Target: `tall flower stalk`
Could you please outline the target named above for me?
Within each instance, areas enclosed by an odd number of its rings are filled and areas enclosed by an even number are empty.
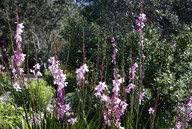
[[[54,84],[56,84],[58,86],[57,89],[58,107],[59,106],[57,110],[57,114],[58,118],[63,118],[65,114],[66,115],[67,115],[71,109],[70,105],[69,104],[65,104],[65,94],[66,96],[65,92],[64,87],[67,87],[68,82],[66,82],[66,74],[63,73],[63,69],[62,71],[59,67],[60,65],[59,61],[56,61],[54,57],[51,57],[49,60],[49,61],[51,65],[50,67],[49,65],[49,69],[52,71],[52,75],[55,80],[54,79]],[[70,119],[67,121],[71,124],[75,124],[73,123],[77,122],[77,118],[73,118],[76,120]]]
[[[21,76],[23,74],[24,70],[24,69],[20,67],[22,64],[22,63],[25,59],[26,54],[23,54],[22,52],[21,45],[22,39],[21,35],[23,32],[23,27],[24,29],[23,23],[20,23],[16,22],[17,26],[15,38],[16,42],[16,50],[13,50],[14,55],[12,56],[11,57],[11,61],[12,65],[11,63],[10,67],[12,71],[13,76],[12,76],[14,80],[13,88],[17,91],[21,90],[20,84],[19,84],[18,80],[18,76]]]
[[[24,114],[21,115],[25,118],[25,119],[27,123],[29,129],[31,128],[30,124],[29,123],[28,115],[24,98],[25,87],[21,87],[25,85],[24,80],[23,74],[24,72],[24,68],[22,68],[22,66],[24,62],[26,54],[23,53],[22,46],[21,44],[22,40],[21,34],[23,33],[23,27],[24,29],[23,23],[19,23],[19,21],[18,10],[16,6],[16,16],[17,22],[15,22],[16,26],[16,33],[14,37],[16,44],[14,49],[14,43],[12,37],[11,31],[11,27],[9,22],[8,11],[6,12],[7,14],[8,23],[9,27],[10,35],[12,45],[13,57],[12,55],[10,59],[7,52],[5,52],[5,53],[9,62],[9,68],[7,68],[7,70],[11,70],[12,77],[11,82],[11,84],[13,88],[12,92],[13,94],[16,90],[16,94],[22,102],[24,110]],[[22,98],[19,96],[18,91],[22,91]],[[16,106],[16,104],[14,103],[15,108]],[[14,102],[14,100],[12,101]],[[17,113],[16,114],[17,116]]]
[[[114,49],[113,53],[111,57],[112,57],[112,62],[114,65],[114,72],[113,89],[112,88],[113,95],[110,97],[108,94],[108,88],[105,82],[99,82],[95,89],[96,91],[95,96],[100,99],[100,101],[104,102],[105,109],[103,111],[104,118],[105,122],[108,126],[112,126],[114,125],[117,127],[121,129],[124,129],[121,124],[121,116],[124,114],[126,109],[128,105],[126,102],[127,101],[122,101],[120,98],[120,86],[123,82],[124,84],[124,78],[121,78],[117,71],[116,59],[116,55],[118,51],[118,50],[116,47],[115,40],[113,36],[111,39],[112,45]]]
[[[129,69],[129,74],[132,74],[132,78],[130,78],[130,82],[131,81],[136,83],[136,86],[134,84],[134,83],[129,84],[128,87],[127,92],[130,92],[131,87],[135,87],[136,87],[136,97],[138,101],[137,100],[135,106],[136,112],[136,119],[135,128],[137,129],[139,120],[140,108],[139,108],[145,94],[143,91],[144,87],[143,85],[144,71],[144,62],[145,56],[143,51],[144,49],[144,41],[143,28],[145,27],[145,23],[144,22],[146,19],[146,15],[143,10],[143,1],[141,0],[140,2],[140,6],[139,6],[141,13],[139,15],[137,21],[136,19],[136,24],[139,26],[137,30],[136,31],[137,34],[139,34],[140,40],[138,43],[139,45],[139,56],[140,56],[139,60],[139,64],[137,66],[137,63],[134,64],[132,69]],[[135,98],[134,91],[132,92],[131,101],[131,119],[133,119],[132,115],[133,111],[133,107]],[[137,72],[135,71],[138,67],[138,77],[136,77],[136,80],[134,76]],[[137,83],[135,82],[139,82]]]

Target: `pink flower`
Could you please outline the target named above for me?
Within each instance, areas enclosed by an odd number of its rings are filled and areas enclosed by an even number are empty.
[[[16,34],[20,34],[24,32],[23,31],[21,28],[17,28],[16,32],[18,33]]]
[[[149,114],[153,114],[155,110],[154,111],[153,107],[150,107],[149,111],[148,109],[149,113]]]
[[[32,67],[36,70],[39,70],[40,68],[40,66],[38,62],[37,64]]]
[[[20,54],[20,60],[22,61],[26,60],[25,59],[26,54],[22,54],[24,53]]]
[[[176,41],[174,41],[173,47],[176,51]]]
[[[139,93],[139,99],[138,97],[139,101],[139,104],[141,104],[141,101],[144,99],[142,98],[146,95],[143,93]]]
[[[136,23],[139,27],[140,26],[140,22],[142,21],[136,19]]]
[[[114,52],[111,57],[112,57],[113,60],[115,60],[115,58],[116,54]]]
[[[35,116],[34,119],[31,119],[32,124],[35,124],[37,127],[40,123],[40,122]]]
[[[23,23],[19,23],[21,24],[17,24],[17,28],[16,31],[18,35],[19,33],[19,35],[23,33],[23,30],[22,29],[24,28]]]
[[[136,73],[136,68],[138,68],[138,65],[135,63],[133,66],[133,68],[129,68],[129,74],[133,73],[132,74],[132,76],[131,80],[136,78],[135,77],[135,76],[137,72]]]
[[[114,43],[111,44],[113,45],[111,46],[116,47],[116,44]]]
[[[127,86],[127,89],[125,91],[128,93],[130,93],[131,89],[135,87],[135,85],[131,83]]]
[[[179,120],[176,124],[176,129],[180,129],[182,126],[182,124]]]
[[[142,21],[140,24],[141,29],[142,28],[146,27],[145,26],[145,25]]]
[[[141,101],[145,95],[144,93],[140,93],[139,98]]]
[[[121,105],[123,111],[125,111],[128,105],[125,101],[121,101],[120,105]]]
[[[17,25],[18,30],[19,29],[23,29],[24,28],[23,23],[21,23]]]
[[[19,68],[18,71],[21,76],[24,71],[23,68]]]
[[[21,87],[17,84],[19,83],[15,83],[14,85],[13,83],[13,87],[16,91],[20,91],[21,89]]]
[[[34,74],[35,76],[35,70],[30,69],[30,72]]]
[[[179,109],[183,112],[185,112],[185,107],[181,107],[183,108]]]
[[[104,89],[107,88],[107,84],[106,86],[105,82],[99,82],[99,85],[96,86],[95,89],[96,90],[99,92],[106,90]]]
[[[4,52],[8,51],[7,50],[5,45],[3,43],[2,47]]]
[[[192,102],[188,102],[187,105],[186,105],[188,109],[192,110]]]
[[[34,78],[36,81],[38,77],[42,76],[42,73],[39,71],[38,71],[35,76]]]
[[[55,58],[54,57],[50,57],[50,59],[48,60],[50,63],[54,63],[55,62]]]
[[[77,118],[72,118],[67,121],[72,125],[74,125],[77,121],[78,123]]]
[[[138,68],[138,64],[136,62],[133,66],[134,69]]]
[[[136,35],[139,31],[140,33],[141,28],[139,28],[136,30]]]
[[[142,28],[146,27],[145,26],[144,22],[137,20],[136,19],[136,24]]]
[[[145,59],[146,57],[143,53],[142,51],[142,58]]]
[[[111,39],[111,42],[114,42],[115,40],[113,36]]]
[[[101,97],[101,93],[97,91],[95,94],[96,97],[99,97],[97,96]]]
[[[189,112],[188,117],[189,121],[190,120],[192,119],[192,112]]]
[[[192,101],[192,96],[188,99],[191,101]]]
[[[35,75],[34,78],[36,81],[38,77],[42,76],[42,73],[38,70],[40,70],[40,66],[38,62],[37,64],[36,64],[33,66],[34,70],[30,69],[30,73],[31,72]]]
[[[118,49],[116,48],[114,50],[116,54],[118,51]]]
[[[140,21],[144,21],[146,18],[146,14],[143,13],[139,15],[139,19]]]
[[[0,65],[0,69],[3,70],[6,68],[2,65]]]
[[[87,64],[85,64],[82,66],[78,69],[77,68],[76,74],[77,72],[77,80],[78,80],[77,84],[80,86],[82,81],[84,78],[84,73],[89,71]]]
[[[107,102],[108,100],[108,98],[104,93],[101,97],[101,101],[103,101]]]
[[[130,93],[131,89],[129,86],[125,91],[125,92]]]
[[[166,41],[166,39],[164,39],[163,42],[164,44]]]
[[[61,118],[63,117],[65,113],[66,113],[71,109],[69,104],[63,104],[63,105],[59,103],[60,107],[61,108],[57,109],[58,117]]]
[[[22,38],[18,33],[15,35],[16,43],[18,43],[22,42]]]

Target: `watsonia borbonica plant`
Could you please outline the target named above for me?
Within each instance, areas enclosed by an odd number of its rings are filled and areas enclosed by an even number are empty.
[[[136,31],[140,38],[138,43],[139,45],[139,60],[133,61],[132,59],[131,66],[129,69],[128,83],[127,87],[123,87],[123,85],[126,81],[126,77],[121,77],[118,68],[118,62],[116,62],[116,55],[118,54],[118,50],[117,45],[113,36],[111,39],[111,44],[113,48],[113,54],[111,55],[113,66],[114,66],[113,71],[114,71],[113,76],[111,93],[107,84],[101,80],[95,87],[95,97],[99,99],[102,105],[102,109],[103,119],[106,125],[114,128],[116,127],[121,129],[128,128],[138,128],[139,121],[142,113],[140,107],[146,94],[144,91],[143,79],[144,71],[144,62],[145,58],[144,51],[144,37],[143,30],[145,26],[144,22],[147,17],[140,6],[141,11],[136,22],[139,27]],[[67,87],[68,82],[66,81],[67,77],[64,70],[60,69],[60,64],[59,60],[55,57],[51,57],[48,62],[52,65],[49,68],[52,73],[54,80],[54,84],[58,85],[57,90],[57,105],[56,109],[57,117],[60,121],[65,120],[70,124],[74,125],[81,122],[76,118],[79,118],[78,114],[72,113],[72,108],[69,102],[67,105],[65,87]],[[22,67],[22,63],[23,63],[27,54],[23,54],[21,45],[22,39],[21,35],[24,27],[22,23],[16,22],[17,26],[15,38],[16,42],[16,50],[13,49],[13,55],[10,60],[11,64],[8,68],[12,70],[13,88],[16,92],[24,90],[24,82],[21,81],[24,70]],[[182,107],[179,107],[180,111],[176,117],[176,121],[175,128],[178,129],[188,127],[188,121],[190,121],[192,117],[192,98],[190,97],[188,103]],[[80,89],[81,90],[76,92],[81,92],[84,88],[89,86],[88,77],[86,76],[90,71],[87,64],[85,64],[85,58],[83,65],[78,68],[76,72],[77,74],[77,84]],[[37,126],[41,125],[41,121],[42,121],[39,117],[38,111],[33,111],[32,116],[30,116],[30,120],[33,125]],[[29,71],[34,74],[34,79],[37,80],[42,76],[39,63],[36,62],[33,68],[35,69]],[[148,109],[149,116],[155,115],[156,103],[155,106]],[[87,99],[82,92],[82,96],[79,96],[79,102],[82,99]],[[122,95],[121,91],[122,87],[126,93],[126,95]],[[67,114],[74,114],[78,116],[72,118]],[[83,114],[84,119],[88,119],[86,115],[80,112],[81,116]],[[176,41],[173,46],[176,50]],[[83,44],[83,53],[85,57],[84,46]],[[4,53],[5,51],[7,56],[8,54],[4,47]],[[86,104],[85,100],[83,100],[85,105]],[[26,116],[29,113],[25,112]],[[1,65],[1,69],[4,69]],[[86,82],[87,86],[84,86]],[[82,112],[85,110],[82,108]],[[126,117],[126,120],[122,119]],[[89,127],[88,123],[86,127]],[[152,125],[151,128],[155,128]],[[102,67],[103,72],[104,67]],[[130,109],[132,111],[127,111]],[[130,100],[127,99],[130,98]]]
[[[110,97],[108,93],[108,89],[106,84],[104,83],[106,82],[99,82],[99,86],[98,84],[95,89],[96,90],[98,91],[94,95],[102,100],[101,101],[105,103],[105,108],[103,111],[105,123],[109,126],[113,124],[118,127],[123,129],[125,127],[122,127],[121,122],[121,117],[123,116],[128,105],[125,99],[123,101],[120,97],[120,88],[121,84],[125,82],[125,78],[121,78],[119,74],[118,73],[116,58],[116,53],[117,55],[118,50],[116,46],[114,37],[113,36],[111,40],[114,51],[114,52],[112,56],[112,62],[114,65],[114,71],[113,90],[112,88],[113,95]],[[60,64],[58,60],[57,62],[54,57],[50,57],[49,61],[51,65],[49,68],[51,70],[53,78],[55,79],[54,84],[58,85],[57,89],[57,93],[58,103],[59,106],[57,110],[57,115],[60,119],[61,118],[71,110],[71,108],[69,104],[65,104],[65,92],[64,87],[68,86],[67,85],[66,78],[66,74],[64,74],[64,71],[59,68]],[[10,65],[10,67],[12,71],[14,81],[13,86],[13,87],[16,91],[20,91],[22,88],[19,83],[20,83],[19,80],[24,71],[23,68],[20,67],[22,63],[25,59],[26,54],[22,53],[21,45],[22,39],[21,35],[23,32],[23,27],[24,29],[23,23],[18,23],[17,21],[17,26],[15,38],[16,40],[16,51],[13,50],[14,55],[11,58],[12,65]],[[84,76],[85,72],[89,72],[88,68],[89,67],[85,64],[78,69],[77,70],[77,80],[78,80],[77,84],[80,86],[85,78]],[[34,68],[34,70],[30,70],[34,75],[34,79],[36,80],[42,75],[40,71],[40,66],[37,62],[36,65],[32,68]],[[135,79],[136,75],[136,70],[138,66],[136,62],[131,69],[130,67],[130,74],[132,74],[133,75],[129,78],[131,82]],[[145,20],[145,15],[143,12],[139,17],[140,21],[136,21],[141,28],[139,30],[141,33],[144,26],[143,20]],[[40,120],[38,118],[37,120],[38,114],[34,113],[31,122],[36,125],[36,126],[40,124]],[[135,85],[136,84],[130,83],[127,88],[126,91],[129,93],[131,89],[134,89]],[[75,124],[73,123],[77,122],[77,118],[72,118],[67,121],[71,124]],[[144,93],[142,93],[138,92],[139,96],[139,103],[143,99]],[[140,43],[140,45],[143,51],[143,36],[141,35],[142,39]],[[18,16],[17,14],[17,18],[18,20]],[[17,77],[20,76],[20,78]]]

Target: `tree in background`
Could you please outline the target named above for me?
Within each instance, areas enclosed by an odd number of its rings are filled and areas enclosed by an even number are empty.
[[[32,50],[36,50],[39,55],[39,58],[42,63],[41,62],[41,66],[44,61],[46,63],[46,67],[48,67],[48,60],[50,56],[53,45],[56,40],[61,39],[59,35],[60,31],[61,30],[64,23],[63,20],[64,17],[68,17],[69,15],[73,15],[75,12],[74,5],[70,1],[60,0],[51,1],[47,0],[29,0],[21,1],[7,0],[3,0],[0,4],[1,8],[0,15],[0,23],[2,27],[0,31],[0,36],[1,40],[4,40],[9,41],[9,33],[8,24],[12,25],[12,30],[14,25],[12,24],[15,22],[10,19],[9,23],[8,22],[8,18],[10,18],[14,17],[15,13],[16,6],[18,6],[18,12],[20,16],[20,20],[24,22],[25,26],[25,35],[24,39],[28,39],[27,40],[23,40],[23,44],[25,45],[25,53],[27,53],[27,44],[30,43],[30,49]],[[34,58],[35,52],[36,51],[30,51],[29,55]]]

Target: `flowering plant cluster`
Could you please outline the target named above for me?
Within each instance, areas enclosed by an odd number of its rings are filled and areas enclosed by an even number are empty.
[[[21,35],[23,32],[23,27],[24,29],[23,23],[17,23],[16,36],[15,34],[16,44],[16,51],[13,50],[14,55],[12,56],[11,57],[11,61],[12,65],[11,63],[10,68],[12,71],[14,81],[13,88],[17,91],[19,91],[21,88],[17,81],[18,76],[19,75],[17,74],[22,75],[24,71],[24,69],[20,67],[21,64],[25,59],[26,54],[23,54],[22,51],[21,45],[22,39]]]
[[[115,129],[115,126],[120,129],[133,128],[137,129],[144,125],[147,129],[149,125],[146,121],[145,126],[142,120],[147,120],[147,116],[140,120],[142,117],[147,115],[143,111],[143,109],[148,111],[148,116],[150,116],[150,124],[151,128],[159,127],[153,124],[160,119],[155,119],[160,113],[158,112],[156,107],[161,104],[157,105],[159,98],[161,88],[160,89],[158,84],[158,89],[151,89],[153,90],[157,90],[157,93],[153,93],[149,90],[145,89],[144,84],[151,84],[147,87],[152,87],[153,85],[144,79],[144,70],[149,69],[143,67],[145,63],[144,46],[144,35],[143,30],[145,26],[146,14],[143,12],[142,7],[138,7],[142,10],[136,21],[138,28],[135,33],[141,37],[137,39],[139,48],[138,57],[130,57],[133,55],[129,55],[131,67],[127,70],[123,69],[126,65],[124,62],[124,50],[122,53],[122,75],[121,77],[118,68],[119,63],[115,60],[119,50],[116,45],[114,36],[111,39],[111,44],[113,48],[113,53],[111,56],[111,61],[113,65],[113,74],[111,88],[107,83],[108,78],[107,72],[108,68],[106,65],[106,76],[104,77],[105,81],[103,81],[104,61],[108,65],[106,52],[107,45],[105,43],[102,64],[100,63],[100,48],[98,44],[98,63],[92,63],[92,60],[87,61],[95,69],[93,70],[88,68],[88,63],[87,65],[85,56],[86,54],[84,40],[84,35],[83,38],[83,65],[76,70],[77,88],[75,88],[75,92],[70,89],[70,94],[66,97],[68,92],[64,89],[68,86],[67,77],[64,70],[60,69],[60,63],[57,57],[57,49],[54,50],[55,57],[52,57],[48,60],[50,64],[49,69],[54,79],[53,84],[57,85],[56,96],[58,96],[54,100],[54,110],[48,110],[52,107],[51,103],[44,105],[36,101],[42,98],[39,94],[43,94],[39,89],[43,84],[38,83],[41,81],[35,81],[36,80],[43,75],[40,71],[40,65],[35,59],[36,63],[30,71],[34,76],[35,87],[34,92],[38,94],[36,98],[35,96],[30,88],[24,87],[26,83],[23,75],[24,69],[22,66],[26,56],[23,52],[21,43],[22,39],[21,35],[23,32],[23,23],[19,23],[18,15],[16,16],[17,22],[16,34],[14,37],[16,41],[15,45],[12,44],[13,56],[9,57],[7,49],[5,45],[5,41],[1,41],[2,49],[10,64],[7,70],[11,70],[12,82],[12,86],[14,90],[11,91],[11,94],[23,95],[23,100],[24,114],[23,116],[26,120],[29,128],[36,126],[42,127],[49,122],[56,122],[49,126],[58,125],[62,128],[81,128],[92,127],[91,124],[97,124],[101,126],[99,128],[110,126]],[[173,119],[170,123],[175,125],[168,125],[178,129],[191,127],[190,124],[192,117],[192,95],[188,102],[180,107],[178,106],[176,119]],[[156,96],[154,107],[148,107],[148,106],[141,108],[141,103],[144,98],[149,98],[155,94]],[[96,116],[99,116],[95,123],[95,118],[93,118],[90,123],[90,115],[93,108],[101,110],[98,113],[96,109]],[[79,100],[77,109],[73,109],[78,117],[71,117],[72,113],[72,109],[71,105],[76,104],[77,96]],[[175,42],[171,47],[175,50],[180,44]],[[25,102],[24,94],[29,93],[28,100],[29,100],[26,104]],[[42,114],[47,116],[40,118],[37,112],[46,111]],[[6,68],[2,65],[0,65],[0,73]],[[101,70],[99,75],[98,66],[101,64]],[[50,95],[53,91],[48,92],[44,89],[42,90]],[[95,102],[94,97],[98,99],[100,103]],[[128,79],[125,75],[128,70]],[[44,87],[48,90],[47,83]],[[22,92],[14,92],[16,91],[20,91],[22,88]],[[165,44],[166,39],[162,40]],[[72,99],[71,103],[67,101]],[[52,95],[51,97],[46,100],[52,99]],[[159,81],[159,83],[163,83],[163,81]],[[148,95],[149,91],[152,95]],[[48,107],[44,109],[45,105]],[[139,2],[143,5],[142,1]],[[25,93],[26,90],[30,91]],[[105,124],[101,121],[104,120]],[[89,75],[93,75],[90,78]],[[100,81],[98,82],[99,77]],[[84,119],[77,119],[82,118]]]
[[[55,80],[54,79],[54,84],[58,85],[57,92],[57,97],[59,98],[58,102],[59,108],[57,110],[57,114],[58,112],[57,116],[60,118],[61,118],[71,110],[71,108],[69,104],[65,104],[64,99],[65,101],[65,96],[64,87],[67,87],[68,82],[66,82],[66,74],[64,74],[63,69],[62,71],[59,67],[60,65],[59,61],[56,61],[54,57],[51,57],[49,60],[50,64],[51,62],[51,66],[49,66],[49,68],[52,72],[52,76],[53,76]],[[73,124],[78,121],[77,120],[76,118],[72,118],[67,121],[71,124]]]
[[[52,75],[54,78],[55,79],[54,84],[57,84],[58,85],[57,92],[57,96],[59,99],[59,104],[60,108],[58,110],[58,116],[59,118],[63,117],[64,113],[64,112],[68,112],[70,108],[69,105],[63,105],[65,97],[64,88],[65,86],[66,88],[68,83],[64,81],[66,81],[66,74],[63,73],[63,70],[60,69],[59,66],[60,65],[58,60],[57,62],[54,57],[51,57],[49,60],[50,64],[51,62],[51,66],[49,66],[49,68],[52,72]]]
[[[118,51],[118,49],[116,47],[115,40],[113,36],[111,39],[112,45],[114,48],[114,52],[111,57],[112,57],[112,63],[116,64],[116,55]]]
[[[31,71],[34,75],[34,79],[37,80],[38,77],[42,76],[42,73],[38,70],[40,70],[40,66],[38,62],[37,64],[36,64],[33,66],[34,70],[30,69],[30,73]]]
[[[144,38],[142,29],[145,27],[144,21],[146,18],[146,14],[143,13],[143,10],[142,12],[139,16],[138,19],[140,20],[136,20],[136,24],[140,27],[136,30],[136,33],[140,32],[141,38],[139,42],[138,43],[140,46],[142,50],[141,49],[142,58],[146,59],[145,58],[145,55],[143,54],[144,44]]]
[[[84,74],[89,71],[87,64],[84,64],[84,65],[77,69],[76,74],[77,72],[77,81],[78,79],[77,85],[79,85],[79,87],[84,79],[85,79]]]
[[[133,75],[131,76],[133,77],[129,77],[129,80],[130,82],[136,79],[137,77],[136,76],[136,72],[137,74],[136,70],[138,67],[137,63],[135,63],[132,68],[129,68],[129,74]],[[135,86],[135,84],[131,83],[127,86],[127,89],[125,91],[128,93],[130,93],[131,89],[133,89]],[[136,78],[135,79],[135,77],[136,77]]]
[[[143,27],[144,29],[145,25],[143,21],[146,19],[146,15],[143,13],[141,13],[138,18],[140,20],[136,20],[136,24],[140,27],[136,30],[136,33],[140,32]]]
[[[99,98],[101,101],[105,102],[105,108],[106,108],[103,112],[105,123],[109,126],[113,124],[121,129],[123,129],[125,128],[121,126],[121,117],[124,113],[128,105],[126,102],[127,101],[123,101],[118,97],[120,97],[119,93],[120,89],[120,86],[123,82],[124,84],[124,78],[120,78],[120,76],[117,72],[117,70],[118,69],[114,68],[114,75],[113,86],[112,93],[113,91],[113,96],[111,97],[105,93],[103,92],[108,91],[107,84],[106,86],[105,82],[99,82],[99,83],[95,88],[96,91],[95,96]],[[112,37],[111,41],[114,48],[114,52],[112,56],[112,61],[116,68],[116,54],[118,50],[117,50],[114,37]]]
[[[118,127],[122,129],[124,128],[121,125],[121,117],[124,113],[128,105],[126,102],[127,101],[122,101],[119,97],[119,90],[120,90],[119,86],[124,82],[122,78],[121,78],[117,80],[113,80],[113,87],[114,85],[112,92],[113,90],[113,94],[114,93],[112,97],[111,97],[103,92],[108,91],[107,84],[106,86],[105,82],[99,82],[99,83],[95,88],[96,91],[95,96],[99,98],[101,101],[105,103],[105,108],[106,108],[103,112],[105,123],[109,126],[113,124],[114,124]],[[114,116],[113,114],[114,112]]]
[[[176,124],[175,128],[177,129],[184,128],[185,126],[185,128],[189,126],[188,123],[189,122],[192,120],[192,95],[189,99],[189,102],[185,105],[187,106],[179,107],[181,108],[177,110],[178,115],[176,117]]]
[[[31,119],[31,123],[36,126],[40,125],[41,122],[40,121],[38,118],[40,116],[37,114],[33,114],[33,118]]]

